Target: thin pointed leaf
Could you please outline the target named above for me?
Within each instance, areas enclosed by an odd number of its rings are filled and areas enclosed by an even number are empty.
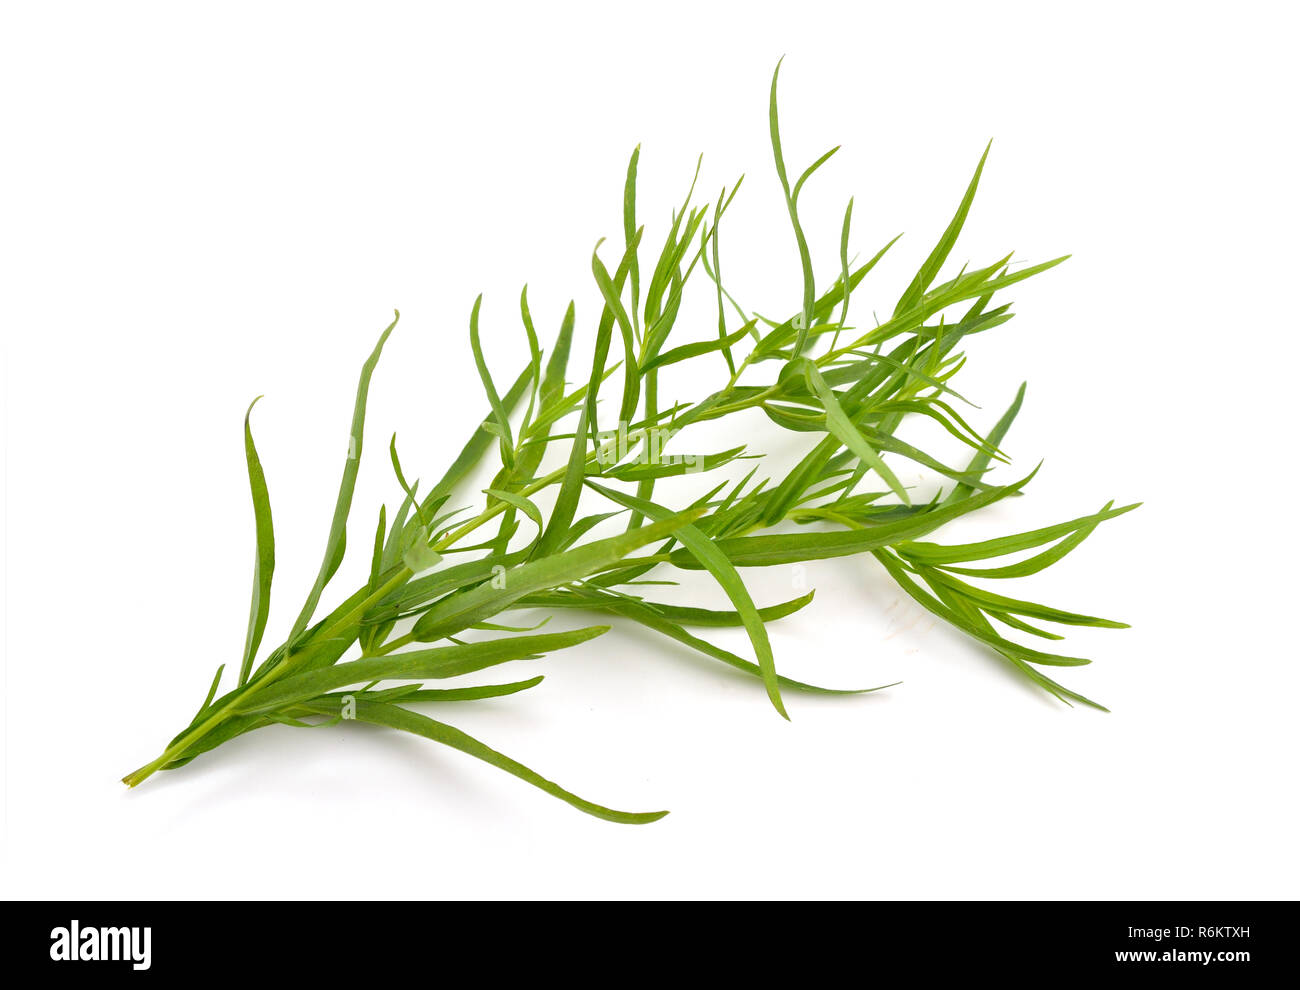
[[[311,619],[324,588],[340,565],[346,543],[346,522],[349,514],[361,457],[367,397],[371,378],[385,343],[397,323],[399,316],[395,311],[395,319],[382,333],[374,349],[363,365],[358,385],[349,439],[349,447],[322,565],[314,584],[288,638],[290,644],[296,643]]]
[[[942,566],[949,570],[959,570],[948,566],[954,563],[988,559],[1035,548],[1067,536],[1086,536],[1102,522],[1115,518],[1139,507],[1143,503],[1136,503],[1113,510],[1111,502],[1097,513],[1050,526],[991,540],[955,545],[909,542],[899,547],[900,552],[912,560],[932,566]],[[1020,567],[1031,562],[1025,561],[1011,567],[967,572],[981,576],[1021,576],[1020,574],[1002,575],[997,572]],[[1043,568],[1035,567],[1023,573],[1033,573]]]
[[[1033,478],[1032,474],[1010,485],[985,490],[956,503],[925,509],[895,522],[877,524],[867,529],[822,533],[802,533],[730,537],[718,540],[715,544],[735,566],[772,566],[855,554],[891,546],[930,532],[958,517],[1015,494]],[[675,550],[671,555],[672,565],[690,569],[698,567],[691,554]]]
[[[218,688],[225,668],[225,664],[221,664],[217,669],[206,696],[204,702],[200,705],[195,718],[196,719],[205,712],[215,696]]]
[[[574,304],[571,300],[566,309],[556,341],[547,364],[540,391],[540,398],[543,409],[549,406],[558,398],[562,397],[575,320],[575,309]]]
[[[657,355],[642,366],[642,371],[646,372],[719,350],[726,350],[749,334],[753,328],[755,321],[751,320],[737,331],[717,339],[686,344]]]
[[[244,436],[247,467],[254,510],[256,533],[256,552],[250,612],[238,684],[242,686],[249,678],[255,656],[260,645],[268,618],[272,580],[275,564],[275,544],[269,495],[264,474],[253,439],[250,422],[251,412],[260,396],[250,403],[244,420]]]
[[[612,567],[634,550],[672,534],[698,517],[703,511],[695,508],[649,526],[528,562],[502,573],[499,581],[486,583],[452,595],[440,601],[417,621],[411,635],[416,641],[435,641],[490,618],[529,594],[560,586]]]
[[[877,472],[892,491],[899,496],[905,505],[911,504],[908,494],[896,476],[845,413],[834,393],[822,378],[815,364],[805,359],[803,366],[804,378],[825,409],[827,429],[859,458]]]
[[[587,424],[588,409],[584,406],[580,411],[564,479],[549,521],[533,552],[533,557],[544,558],[554,552],[562,543],[575,515],[586,471],[587,452],[586,447],[588,435]]]
[[[624,340],[625,354],[624,362],[625,376],[623,400],[619,418],[619,422],[629,422],[634,418],[639,398],[640,373],[638,368],[634,329],[629,315],[609,274],[597,253],[593,251],[592,262],[592,271],[606,305],[613,314]]]
[[[623,207],[625,250],[631,249],[629,265],[629,276],[631,300],[631,315],[634,328],[639,336],[638,313],[640,288],[639,265],[634,246],[637,231],[635,202],[636,195],[637,172],[640,149],[639,143],[629,159],[625,181]]]
[[[974,198],[986,159],[991,145],[991,140],[981,158],[956,213],[938,242],[901,297],[895,309],[895,315],[907,311],[916,305],[932,283],[952,250],[963,226]]]
[[[742,579],[725,556],[704,533],[690,523],[678,526],[673,535],[700,564],[709,571],[735,606],[754,648],[769,699],[778,713],[789,719],[782,700],[775,663],[765,625]],[[659,523],[670,521],[675,517],[670,511],[657,504],[607,488],[589,480],[588,485],[611,500],[634,510]]]
[[[1019,412],[1023,403],[1027,383],[1022,383],[1012,403],[987,436],[986,441],[986,449],[977,452],[967,466],[967,473],[982,476],[987,469],[992,458],[992,449],[1001,449],[1003,440]],[[945,503],[954,503],[965,497],[973,490],[971,486],[958,483],[945,499]]]
[[[478,322],[483,297],[480,293],[472,307],[469,324],[470,339],[475,363],[480,379],[493,413],[493,420],[495,431],[499,438],[503,464],[508,468],[513,465],[513,440],[507,412],[495,386],[482,351]]]
[[[787,209],[795,235],[803,278],[803,298],[800,322],[793,354],[795,358],[799,357],[804,348],[808,328],[812,325],[815,300],[815,284],[811,259],[806,239],[798,218],[796,202],[788,180],[780,138],[777,97],[778,79],[781,62],[779,60],[772,76],[769,104],[769,130],[776,168],[786,199]]]
[[[236,709],[244,713],[265,712],[301,702],[351,684],[366,684],[382,680],[404,680],[443,679],[462,675],[515,660],[530,658],[583,643],[608,631],[609,626],[593,626],[567,632],[505,637],[467,644],[438,647],[357,660],[288,676],[250,693],[239,701]]]
[[[409,732],[461,751],[523,780],[580,810],[597,818],[623,824],[646,824],[664,818],[668,811],[642,813],[622,812],[590,802],[570,792],[525,766],[454,727],[394,705],[357,701],[355,715],[357,720]],[[319,706],[327,714],[336,708],[327,702]]]

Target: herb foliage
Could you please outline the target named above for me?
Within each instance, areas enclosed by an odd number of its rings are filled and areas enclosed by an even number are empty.
[[[826,690],[780,675],[766,626],[811,604],[812,594],[761,607],[745,587],[743,569],[870,553],[909,597],[989,649],[1060,701],[1103,707],[1048,676],[1042,668],[1085,665],[1088,660],[1025,646],[1018,636],[1060,640],[1046,625],[1119,628],[1121,623],[1021,600],[975,583],[1029,576],[1059,561],[1103,523],[1137,506],[1105,507],[1063,523],[976,543],[940,544],[927,539],[950,521],[1022,492],[1035,472],[1005,485],[987,478],[1024,399],[1024,386],[992,429],[981,435],[957,409],[965,400],[950,384],[966,359],[959,346],[1013,317],[996,293],[1065,261],[1064,257],[1012,271],[1009,255],[936,284],[968,216],[989,151],[985,151],[952,220],[884,322],[865,329],[848,324],[851,296],[896,239],[855,269],[850,264],[851,200],[844,213],[835,276],[819,293],[797,202],[806,182],[838,149],[821,156],[790,183],[777,115],[778,64],[769,97],[771,142],[802,274],[802,300],[782,322],[745,311],[723,286],[719,230],[742,182],[722,191],[714,205],[694,205],[694,180],[655,257],[635,214],[639,146],[629,161],[623,200],[623,244],[615,250],[598,243],[590,267],[602,300],[590,368],[572,367],[575,306],[570,302],[548,357],[542,350],[524,289],[518,305],[530,361],[510,386],[500,390],[480,345],[481,295],[468,316],[470,346],[486,399],[486,413],[442,478],[421,497],[402,469],[394,436],[388,451],[401,495],[396,512],[378,511],[368,582],[321,618],[319,602],[343,560],[361,456],[370,380],[397,319],[384,330],[361,371],[344,468],[321,566],[286,640],[255,665],[270,609],[275,551],[270,492],[246,413],[243,437],[256,526],[256,563],[245,646],[234,688],[218,696],[224,664],[191,722],[154,759],[123,779],[133,787],[161,769],[176,769],[231,738],[272,725],[315,727],[356,720],[426,737],[485,761],[596,817],[623,823],[651,823],[667,812],[621,812],[587,801],[465,733],[410,708],[422,702],[466,702],[530,691],[543,677],[469,688],[424,686],[507,662],[534,658],[599,637],[607,624],[549,633],[509,624],[514,610],[578,611],[629,622],[754,676],[777,712],[788,718],[783,693]],[[783,477],[760,477],[758,469],[683,506],[669,495],[674,477],[719,470],[748,455],[744,446],[686,458],[664,454],[660,438],[748,410],[761,410],[774,424],[813,440],[806,455]],[[668,569],[705,571],[731,602],[729,611],[657,603],[643,591]],[[712,360],[725,375],[720,388],[697,401],[660,407],[659,372],[674,364]],[[685,284],[698,270],[711,282],[717,332],[676,342]],[[900,439],[898,426],[910,417],[927,417],[970,450],[968,463],[952,466]],[[493,455],[499,466],[476,516],[458,521],[446,504],[472,469]],[[886,461],[889,455],[913,462],[953,482],[946,492],[918,505]],[[688,628],[743,627],[753,657],[734,654]],[[602,419],[600,398],[617,386],[618,429]],[[592,540],[591,531],[624,514],[623,532]],[[543,474],[540,465],[554,448],[561,465]],[[773,531],[789,523],[818,525],[801,532]],[[553,492],[554,505],[544,512],[535,497]],[[883,490],[861,490],[871,476]]]

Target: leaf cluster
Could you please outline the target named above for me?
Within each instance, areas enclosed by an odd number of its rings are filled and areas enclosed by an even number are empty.
[[[723,285],[719,231],[743,180],[721,190],[712,205],[694,202],[700,164],[655,253],[637,216],[638,147],[628,162],[620,246],[596,245],[590,268],[601,301],[589,364],[574,362],[575,303],[568,304],[549,354],[542,348],[524,287],[517,304],[529,362],[504,388],[493,373],[482,343],[483,297],[476,298],[468,316],[469,344],[485,397],[485,413],[450,466],[427,491],[403,469],[395,435],[389,445],[397,508],[377,512],[367,583],[319,618],[320,600],[343,560],[361,458],[369,383],[398,317],[383,332],[361,369],[340,485],[320,567],[285,641],[257,662],[270,608],[275,549],[270,493],[250,428],[251,405],[243,426],[256,531],[255,569],[247,634],[235,685],[220,695],[221,667],[196,715],[157,758],[123,779],[134,786],[159,769],[175,769],[236,736],[277,724],[309,729],[355,720],[420,735],[483,760],[598,818],[627,823],[652,822],[667,812],[622,812],[591,803],[413,705],[497,698],[533,689],[543,677],[470,687],[425,686],[517,660],[535,660],[603,634],[606,623],[546,633],[511,614],[542,609],[555,616],[575,611],[634,624],[756,678],[776,711],[788,718],[784,694],[828,690],[780,675],[766,627],[811,604],[812,594],[767,606],[754,602],[741,571],[849,555],[871,555],[905,593],[1060,699],[1102,707],[1049,678],[1042,669],[1090,662],[1025,645],[1021,637],[1059,641],[1051,626],[1121,627],[1121,623],[1021,600],[978,585],[1031,575],[1059,561],[1103,523],[1136,507],[1114,505],[1060,524],[975,543],[941,544],[926,539],[951,521],[1021,493],[1035,472],[1005,484],[989,479],[992,466],[1009,461],[1001,445],[1024,400],[1023,386],[1004,415],[983,434],[970,423],[969,403],[953,386],[968,339],[1011,320],[1011,306],[994,298],[1003,290],[1063,262],[1063,257],[1012,271],[1010,254],[939,282],[971,207],[989,150],[985,151],[951,221],[884,321],[864,329],[849,324],[852,297],[897,237],[859,265],[849,260],[853,201],[845,207],[834,275],[819,286],[797,204],[807,181],[837,152],[833,147],[790,182],[777,114],[778,64],[770,95],[770,136],[803,283],[799,306],[782,320],[747,311]],[[753,410],[806,441],[807,451],[788,472],[762,477],[759,466],[688,501],[673,495],[674,483],[687,474],[710,475],[752,455],[745,446],[698,454],[680,454],[678,436],[692,426]],[[729,600],[725,611],[655,601],[647,591],[673,571],[704,571]],[[720,387],[698,400],[661,403],[659,376],[677,364],[713,362]],[[685,288],[696,273],[708,281],[716,331],[678,343]],[[969,452],[963,464],[951,464],[901,438],[900,425],[915,418],[933,422]],[[448,508],[472,470],[491,459],[497,468],[475,515]],[[887,459],[910,462],[946,480],[936,497],[917,502]],[[726,625],[745,630],[750,656],[723,649],[701,632]]]

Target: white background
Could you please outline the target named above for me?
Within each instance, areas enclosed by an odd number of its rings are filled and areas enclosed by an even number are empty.
[[[643,5],[7,4],[0,33],[3,317],[6,345],[4,894],[16,897],[492,897],[1271,898],[1296,896],[1294,438],[1290,425],[1297,325],[1288,292],[1296,273],[1295,10],[1288,4],[885,4],[808,3]],[[442,716],[595,801],[673,815],[641,829],[598,822],[458,752],[361,728],[265,730],[129,793],[117,779],[156,754],[196,707],[218,662],[239,662],[253,543],[240,431],[245,403],[265,392],[254,422],[274,509],[279,560],[268,645],[284,635],[318,564],[340,470],[357,368],[396,306],[404,314],[375,379],[349,558],[323,605],[361,582],[377,503],[396,499],[383,448],[397,429],[409,474],[434,479],[484,408],[464,331],[473,295],[485,291],[484,342],[503,379],[523,360],[515,299],[524,280],[548,336],[576,297],[583,355],[597,310],[589,254],[598,237],[621,238],[620,195],[626,156],[641,142],[642,214],[654,245],[702,150],[701,199],[748,175],[722,231],[724,273],[745,306],[785,317],[798,305],[798,268],[767,146],[766,86],[783,53],[782,109],[791,168],[843,143],[802,199],[822,284],[833,278],[842,205],[856,195],[854,249],[865,258],[900,230],[907,234],[854,299],[859,320],[890,307],[948,219],[989,136],[995,138],[983,185],[952,263],[1074,258],[1010,293],[1018,318],[970,342],[960,387],[987,428],[1026,378],[1029,398],[1008,443],[1018,471],[1046,459],[1028,494],[943,535],[982,539],[1094,511],[1110,498],[1146,503],[1015,593],[1132,622],[1133,630],[1072,633],[1064,646],[1098,660],[1060,679],[1113,708],[1111,715],[1060,706],[900,598],[870,559],[809,566],[817,601],[772,629],[780,665],[789,674],[843,686],[905,682],[857,700],[788,696],[793,722],[781,721],[756,684],[642,631],[624,631],[505,673],[549,675],[532,693],[445,710]],[[758,419],[729,421],[725,437],[771,450],[771,474],[802,448]],[[711,334],[714,310],[702,276],[681,333]],[[749,571],[761,603],[791,597],[791,574]],[[718,589],[692,577],[675,600],[724,604]]]

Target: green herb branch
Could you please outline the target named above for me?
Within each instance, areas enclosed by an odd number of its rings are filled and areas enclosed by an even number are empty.
[[[1024,399],[1024,386],[993,428],[981,434],[957,409],[970,403],[951,386],[966,359],[958,345],[1013,318],[1008,304],[994,305],[996,293],[1065,261],[1064,257],[1012,271],[1009,255],[936,284],[967,218],[988,153],[984,153],[953,218],[885,321],[863,330],[848,323],[851,296],[897,238],[854,269],[848,261],[853,202],[844,210],[836,275],[820,294],[797,203],[806,182],[838,149],[819,157],[790,183],[776,114],[778,66],[769,97],[771,141],[804,286],[795,314],[781,321],[745,310],[723,286],[719,228],[742,183],[722,190],[715,204],[692,205],[700,166],[652,265],[642,266],[645,231],[635,214],[639,147],[630,158],[623,196],[623,244],[611,273],[598,242],[590,267],[602,301],[589,370],[576,388],[568,381],[576,307],[570,302],[548,356],[541,347],[525,289],[518,303],[530,361],[509,387],[500,390],[480,345],[481,295],[468,318],[470,344],[488,410],[442,478],[422,496],[403,470],[394,435],[388,452],[401,495],[395,513],[378,510],[368,582],[318,620],[320,600],[342,562],[361,458],[370,381],[398,317],[384,330],[360,373],[344,469],[320,568],[286,640],[257,662],[270,607],[275,545],[269,490],[246,413],[243,433],[256,528],[256,561],[249,621],[235,686],[218,697],[225,664],[218,669],[200,709],[157,757],[122,779],[133,787],[161,769],[176,769],[232,738],[272,725],[312,728],[359,721],[420,735],[485,761],[596,817],[623,823],[653,822],[667,812],[621,812],[587,801],[465,733],[409,707],[422,702],[463,702],[515,694],[537,686],[543,677],[483,686],[432,688],[425,685],[577,645],[607,632],[605,623],[556,633],[507,623],[516,610],[583,611],[635,624],[755,677],[778,713],[788,718],[783,692],[861,693],[820,688],[779,674],[766,626],[809,605],[812,595],[760,607],[741,578],[743,569],[870,554],[906,594],[1065,703],[1102,706],[1049,678],[1042,669],[1090,662],[1024,645],[1019,636],[1061,640],[1049,626],[1120,627],[1124,624],[1010,597],[975,583],[1029,576],[1060,561],[1103,523],[1137,507],[1113,505],[1062,523],[975,543],[941,544],[925,539],[949,522],[1020,493],[1038,470],[1003,485],[987,478]],[[690,426],[757,409],[784,430],[808,435],[809,450],[784,477],[758,477],[758,468],[687,503],[664,493],[682,476],[719,471],[753,455],[744,445],[706,454],[677,454],[677,436]],[[731,602],[728,611],[676,606],[642,596],[652,570],[706,571]],[[715,361],[726,383],[702,399],[660,406],[660,373],[678,364]],[[698,269],[709,280],[717,334],[667,347],[678,324],[686,284]],[[931,420],[970,451],[964,466],[951,465],[902,439],[899,426],[915,417]],[[457,522],[447,502],[494,450],[498,466],[477,516]],[[885,457],[910,461],[952,483],[929,501],[916,503]],[[730,652],[689,629],[743,627],[753,658]],[[617,420],[601,422],[600,395],[617,375]],[[553,448],[565,454],[561,466],[541,474],[542,461]],[[776,372],[761,384],[741,384],[766,363]],[[554,496],[548,512],[535,499],[543,492]]]

